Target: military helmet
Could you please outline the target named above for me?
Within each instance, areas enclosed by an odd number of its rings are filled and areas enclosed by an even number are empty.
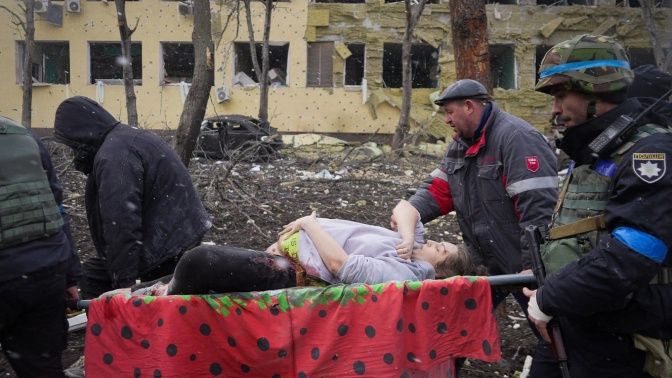
[[[611,37],[585,34],[557,44],[547,52],[541,63],[540,70],[540,78],[534,90],[549,94],[552,87],[561,86],[568,90],[597,95],[624,90],[633,82],[634,74],[630,67],[629,58],[623,47]]]
[[[450,101],[460,99],[488,99],[488,94],[486,89],[482,84],[477,81],[469,79],[463,79],[452,84],[442,92],[440,96],[433,102],[437,105],[442,105]]]

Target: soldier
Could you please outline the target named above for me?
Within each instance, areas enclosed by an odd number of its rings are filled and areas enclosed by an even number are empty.
[[[641,339],[663,351],[663,340],[669,340],[672,335],[672,291],[669,284],[649,284],[663,266],[668,266],[672,260],[667,251],[672,242],[672,201],[672,174],[666,169],[672,160],[672,136],[666,125],[657,123],[656,112],[646,114],[632,129],[635,133],[624,142],[602,149],[597,145],[589,146],[602,132],[624,116],[640,114],[645,108],[637,98],[626,99],[627,89],[634,80],[626,52],[618,42],[608,36],[580,35],[554,46],[543,59],[536,90],[554,96],[552,112],[563,120],[567,128],[560,146],[574,161],[559,201],[543,256],[550,274],[543,287],[535,291],[523,290],[530,297],[529,308],[530,318],[547,339],[546,323],[555,316],[561,327],[572,377],[650,377],[644,370],[647,352],[639,349]],[[604,134],[609,137],[617,134],[610,131]],[[659,339],[646,339],[635,333]]]

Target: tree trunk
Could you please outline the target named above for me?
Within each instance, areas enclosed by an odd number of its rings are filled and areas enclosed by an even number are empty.
[[[194,0],[194,28],[192,34],[192,39],[194,46],[195,61],[194,74],[191,86],[186,98],[184,108],[181,115],[175,141],[175,149],[184,165],[188,167],[200,130],[200,126],[204,117],[211,88],[214,84],[214,44],[212,39],[210,2],[206,0]]]
[[[128,124],[134,126],[138,126],[138,120],[136,100],[136,96],[134,90],[132,62],[132,50],[131,36],[137,27],[137,22],[135,28],[130,29],[127,23],[125,8],[125,0],[115,0],[119,30],[120,34],[123,66],[123,81],[125,90]]]
[[[402,100],[400,118],[394,134],[392,145],[393,149],[400,151],[408,134],[410,129],[409,120],[411,106],[412,92],[411,55],[412,40],[414,29],[422,15],[427,0],[421,0],[412,8],[410,0],[404,0],[406,12],[406,19],[405,32],[403,37],[402,52]]]
[[[658,30],[649,0],[639,0],[643,16],[650,34],[650,40],[656,65],[659,69],[672,75],[672,42],[666,57],[658,35]]]
[[[32,118],[32,94],[33,90],[32,81],[32,54],[34,47],[34,37],[35,33],[34,18],[34,14],[35,0],[24,0],[25,8],[25,26],[24,30],[25,34],[23,65],[23,95],[21,124],[27,128],[31,128]]]
[[[268,81],[269,59],[269,44],[271,25],[271,18],[273,6],[272,0],[260,1],[265,4],[266,9],[262,50],[262,65],[260,66],[257,58],[256,49],[256,44],[252,22],[252,16],[250,4],[251,0],[243,0],[246,11],[246,18],[248,29],[251,56],[254,68],[257,75],[258,82],[260,89],[260,105],[258,115],[259,120],[264,121],[268,121]]]
[[[486,87],[489,93],[492,93],[492,83],[490,75],[490,63],[487,28],[487,18],[484,0],[449,0],[453,48],[455,56],[457,79],[473,79],[478,81]]]

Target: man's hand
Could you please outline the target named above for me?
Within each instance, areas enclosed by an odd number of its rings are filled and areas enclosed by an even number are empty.
[[[395,218],[394,214],[392,214],[390,220],[390,229],[394,231],[398,231],[398,227],[397,222]]]
[[[538,304],[536,300],[536,290],[530,290],[527,288],[523,288],[523,294],[529,298],[528,309],[528,317],[530,320],[536,327],[540,333],[543,339],[550,343],[551,339],[548,332],[547,327],[548,322],[553,318],[545,314],[540,310]]]
[[[79,300],[79,295],[78,288],[77,285],[66,288],[66,300]],[[69,314],[79,312],[79,310],[73,310],[69,308],[66,307],[66,314]]]

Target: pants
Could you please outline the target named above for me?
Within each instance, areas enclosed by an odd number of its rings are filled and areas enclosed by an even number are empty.
[[[561,377],[561,372],[557,361],[554,355],[550,344],[541,338],[539,332],[534,325],[528,318],[528,323],[535,336],[537,337],[538,341],[529,375],[530,378],[548,378]],[[514,297],[527,317],[528,313],[527,309],[529,300],[522,292],[503,292],[501,293],[493,292],[493,309],[497,307],[510,293]]]
[[[118,288],[112,286],[112,282],[106,266],[106,259],[98,256],[92,256],[82,263],[83,276],[79,283],[81,299],[92,299],[98,297],[104,293]],[[142,281],[150,281],[172,274],[178,262],[180,257],[178,256],[162,263],[154,269],[138,277]]]
[[[583,318],[570,318],[562,317],[558,318],[566,348],[569,362],[569,369],[571,378],[584,378],[588,377],[605,378],[650,378],[651,376],[643,371],[646,356],[645,352],[634,348],[632,337],[627,334],[605,332],[596,325],[596,318],[599,314],[593,317]]]
[[[199,246],[185,253],[178,263],[169,288],[168,294],[201,294],[258,291],[286,288],[296,286],[296,271],[292,262],[284,257],[261,252],[225,246]]]
[[[41,378],[64,377],[62,361],[61,360],[62,352],[67,346],[68,325],[65,312],[65,296],[67,263],[62,263],[56,267],[47,269],[4,283],[0,283],[0,341],[4,354],[19,378]]]

